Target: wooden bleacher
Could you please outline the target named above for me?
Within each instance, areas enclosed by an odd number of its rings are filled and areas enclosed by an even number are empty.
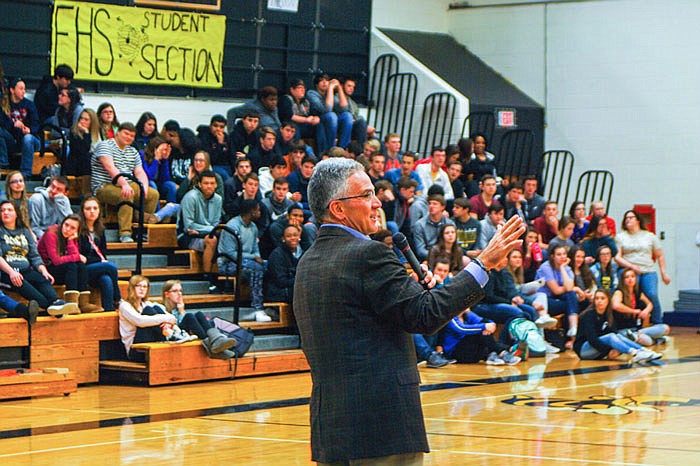
[[[290,372],[308,371],[309,367],[302,350],[290,350],[249,353],[237,360],[220,360],[209,358],[199,340],[180,344],[164,343],[144,343],[134,344],[131,348],[144,353],[146,362],[142,363],[127,361],[101,361],[100,366],[100,381],[107,383],[132,384],[153,386],[196,381],[223,379]]]
[[[115,311],[90,314],[66,315],[61,318],[49,317],[39,317],[37,321],[32,328],[30,346],[30,367],[34,368],[53,367],[65,367],[75,374],[76,379],[79,384],[99,382],[100,341],[120,340],[118,316]]]

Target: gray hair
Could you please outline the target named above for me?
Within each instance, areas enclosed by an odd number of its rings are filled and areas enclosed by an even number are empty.
[[[356,172],[364,172],[363,166],[354,160],[345,158],[329,158],[317,164],[308,185],[308,196],[309,206],[317,222],[322,223],[328,218],[328,206],[331,201],[343,196],[346,192],[349,178]]]

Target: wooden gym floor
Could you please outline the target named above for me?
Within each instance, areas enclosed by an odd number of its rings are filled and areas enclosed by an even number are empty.
[[[534,359],[516,366],[454,365],[439,369],[421,368],[424,412],[432,453],[426,456],[425,465],[530,465],[612,464],[621,465],[700,465],[700,336],[692,329],[674,328],[671,343],[661,348],[666,358],[659,364],[643,366],[604,361],[580,362],[572,353]],[[308,399],[311,383],[307,373],[150,388],[96,385],[82,386],[71,396],[0,401],[0,465],[200,465],[310,465]]]

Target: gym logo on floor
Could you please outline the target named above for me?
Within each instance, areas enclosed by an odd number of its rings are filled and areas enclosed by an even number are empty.
[[[658,395],[622,397],[618,397],[603,395],[594,396],[581,400],[572,400],[553,398],[538,398],[525,395],[516,395],[511,398],[501,402],[516,406],[543,408],[550,410],[569,411],[607,415],[624,415],[634,412],[641,412],[654,413],[659,412],[665,407],[692,406],[700,406],[700,400],[696,399]]]

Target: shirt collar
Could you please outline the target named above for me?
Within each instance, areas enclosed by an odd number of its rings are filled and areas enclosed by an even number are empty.
[[[353,236],[359,239],[367,240],[371,240],[370,237],[350,227],[340,224],[330,223],[321,225],[321,228],[331,227],[334,228],[339,228],[349,233]]]

